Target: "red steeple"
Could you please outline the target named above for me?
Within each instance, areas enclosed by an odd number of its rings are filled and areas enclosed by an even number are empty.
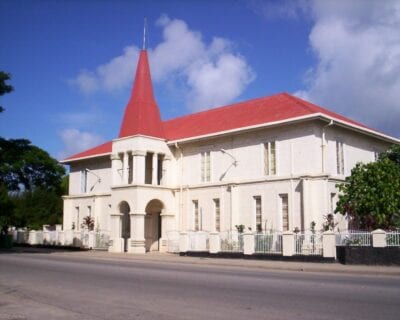
[[[119,135],[119,138],[140,134],[143,135],[160,138],[165,138],[159,110],[153,94],[152,84],[147,52],[146,50],[142,50],[140,53],[133,87],[130,99],[126,107]]]

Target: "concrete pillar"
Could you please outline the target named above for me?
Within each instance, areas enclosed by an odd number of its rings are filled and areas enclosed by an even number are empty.
[[[120,213],[111,213],[110,243],[109,250],[111,252],[124,252],[124,240],[121,236],[121,224],[122,214]]]
[[[163,212],[160,214],[161,218],[161,233],[160,246],[159,248],[160,252],[167,252],[168,248],[167,237],[167,233],[168,231],[172,231],[175,229],[174,226],[174,222],[175,214],[173,213],[167,213]]]
[[[65,244],[65,231],[59,231],[58,240],[60,245],[64,246]]]
[[[209,235],[209,252],[212,253],[217,253],[221,251],[221,242],[220,237],[218,232],[211,232]]]
[[[244,234],[243,235],[243,246],[244,254],[247,255],[251,255],[255,253],[255,238],[254,233],[246,233]]]
[[[90,231],[89,234],[88,245],[89,249],[91,249],[95,248],[95,233],[94,231]]]
[[[157,185],[157,181],[158,179],[157,175],[158,171],[158,155],[155,151],[153,154],[152,163],[152,185]]]
[[[289,231],[285,231],[282,235],[282,246],[283,256],[293,256],[295,252],[295,244],[294,233]]]
[[[371,232],[372,240],[372,246],[375,247],[386,247],[386,233],[384,230],[378,229]]]
[[[34,230],[30,231],[29,230],[29,235],[28,242],[30,245],[34,245],[38,244],[37,242],[36,235],[36,231]]]
[[[142,151],[134,151],[133,154],[133,169],[134,167],[133,176],[133,183],[136,184],[144,184],[145,182],[145,162],[146,152]]]
[[[332,231],[325,231],[323,234],[323,239],[322,237],[323,243],[323,257],[328,258],[336,258],[336,244],[335,233]]]
[[[73,243],[73,239],[74,231],[72,230],[66,230],[64,236],[64,245],[69,246],[71,246]]]
[[[189,236],[187,232],[182,232],[180,233],[179,242],[179,252],[185,253],[185,252],[189,251]]]
[[[129,154],[126,152],[124,152],[123,157],[123,175],[122,173],[123,180],[123,184],[128,184],[129,170]]]
[[[113,154],[111,155],[112,169],[112,185],[117,185],[121,184],[121,176],[122,172],[119,170],[123,169],[121,167],[121,160],[119,155],[117,154]]]
[[[135,211],[130,214],[131,222],[131,236],[129,240],[128,247],[128,253],[135,253],[142,254],[146,252],[145,245],[144,229],[145,227],[145,217],[146,213],[143,211]]]

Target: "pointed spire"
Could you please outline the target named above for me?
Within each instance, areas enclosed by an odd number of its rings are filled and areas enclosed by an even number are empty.
[[[126,107],[119,135],[120,138],[139,134],[159,138],[165,138],[159,110],[153,94],[152,84],[148,59],[148,55],[146,50],[142,50],[139,56],[134,83],[130,99]]]

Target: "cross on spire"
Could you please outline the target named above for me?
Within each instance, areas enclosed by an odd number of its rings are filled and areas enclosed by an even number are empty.
[[[147,50],[148,45],[148,41],[147,26],[147,19],[148,18],[144,17],[144,22],[143,39],[143,50]]]

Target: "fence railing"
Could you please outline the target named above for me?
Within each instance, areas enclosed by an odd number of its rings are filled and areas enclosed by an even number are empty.
[[[221,249],[222,252],[243,252],[243,234],[236,231],[228,231],[220,233]]]
[[[295,247],[295,255],[322,255],[323,253],[322,232],[314,232],[310,231],[308,232],[301,232],[294,235]]]
[[[254,235],[255,239],[255,253],[276,254],[282,254],[282,232],[272,232],[268,233],[258,233]]]
[[[96,232],[95,235],[95,241],[94,248],[92,249],[99,250],[108,250],[110,240],[110,236],[108,232]]]
[[[389,246],[400,246],[400,230],[396,230],[398,231],[390,231],[386,233],[386,245]]]
[[[175,231],[168,231],[167,234],[167,252],[174,253],[178,253],[179,251],[179,232],[174,230]]]
[[[188,231],[189,245],[189,251],[208,251],[209,249],[209,233],[204,231],[200,231],[194,232],[196,231],[190,231],[189,233]]]
[[[342,231],[336,234],[336,245],[339,246],[371,246],[371,233],[367,231],[353,230],[345,230],[347,231]]]

